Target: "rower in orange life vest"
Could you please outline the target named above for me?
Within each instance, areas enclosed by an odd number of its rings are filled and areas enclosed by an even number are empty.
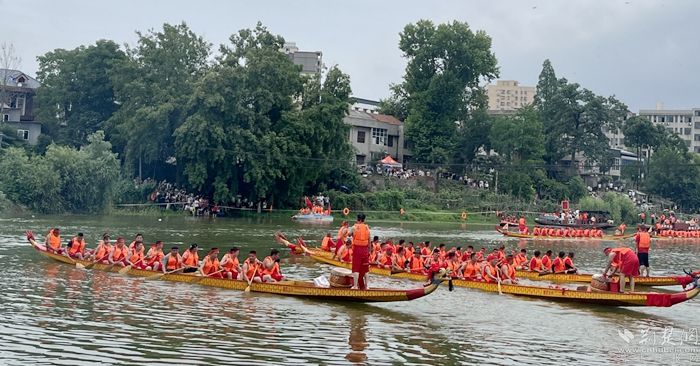
[[[98,241],[98,245],[91,255],[90,260],[101,263],[108,264],[108,259],[109,255],[113,248],[113,247],[110,243],[110,236],[104,232],[102,240]]]
[[[542,273],[543,271],[542,260],[540,257],[541,253],[539,250],[535,250],[534,254],[529,263],[528,267],[530,271],[538,272]]]
[[[608,264],[602,275],[606,277],[610,277],[617,273],[618,273],[620,280],[620,292],[624,292],[626,278],[629,277],[630,291],[634,293],[635,282],[634,277],[639,275],[639,261],[637,256],[632,249],[626,247],[612,248],[604,248],[604,253],[608,258]]]
[[[462,273],[462,278],[469,280],[476,280],[481,278],[481,272],[478,263],[476,259],[476,253],[471,253],[468,260],[463,266]]]
[[[257,255],[256,251],[252,250],[248,253],[248,258],[244,262],[242,268],[242,279],[248,283],[255,282],[262,282],[262,275],[261,262],[257,259]]]
[[[405,251],[406,252],[402,246],[398,246],[396,252],[393,256],[392,261],[392,269],[397,270],[405,270],[407,266],[407,260],[405,255]]]
[[[352,241],[350,237],[346,241],[345,245],[340,248],[337,253],[337,259],[342,262],[349,263],[353,262],[352,261]]]
[[[137,268],[141,265],[144,259],[144,248],[142,242],[137,242],[133,250],[129,250],[129,255],[127,258],[127,264]]]
[[[60,228],[53,228],[47,235],[45,241],[45,246],[47,251],[58,254],[65,254],[65,248],[62,247],[60,235]]]
[[[123,267],[127,265],[127,257],[129,256],[129,252],[128,248],[125,244],[125,241],[123,237],[118,237],[116,241],[116,245],[112,249],[108,257],[108,263],[114,265],[118,265]]]
[[[456,252],[451,251],[447,254],[446,263],[446,267],[450,276],[458,277],[462,277],[462,265],[457,257]]]
[[[263,282],[277,282],[281,281],[285,278],[281,273],[279,265],[280,258],[279,257],[279,251],[276,249],[272,249],[270,255],[265,258],[262,262],[261,266],[262,274],[262,278]]]
[[[182,263],[185,267],[182,273],[190,273],[197,272],[200,264],[199,259],[197,252],[199,249],[197,243],[191,244],[189,249],[184,252],[182,256]]]
[[[483,280],[487,282],[487,283],[498,282],[500,281],[498,272],[497,267],[498,259],[493,258],[486,263],[482,269],[482,273],[481,273]]]
[[[333,243],[331,238],[331,234],[329,233],[327,233],[322,240],[321,245],[321,249],[324,251],[331,251],[331,247]]]
[[[514,257],[512,254],[508,254],[504,262],[501,266],[499,275],[502,283],[513,284],[517,283],[516,274],[516,269],[514,263]]]
[[[370,230],[367,224],[365,224],[365,215],[360,213],[357,217],[357,221],[354,226],[350,230],[350,234],[353,238],[352,247],[352,274],[354,281],[353,288],[368,289],[369,256]]]
[[[380,256],[378,259],[378,265],[382,268],[389,269],[393,269],[394,259],[393,251],[392,247],[388,246],[389,245],[384,244],[384,251]]]
[[[421,274],[425,274],[425,263],[423,259],[420,255],[413,255],[410,259],[408,269],[413,273]]]
[[[137,233],[139,234],[136,234],[134,239],[129,245],[129,250],[132,251],[133,251],[137,244],[138,243],[143,243],[143,236],[141,233]]]
[[[553,273],[564,273],[566,272],[565,259],[566,253],[562,251],[560,251],[557,256],[552,262],[552,267]]]
[[[552,272],[552,254],[553,254],[551,250],[548,250],[542,258],[542,267],[544,271],[548,272]]]
[[[83,233],[78,233],[77,236],[73,237],[70,242],[68,250],[68,255],[73,258],[82,259],[88,256],[85,251],[85,243]]]
[[[179,253],[179,249],[178,246],[173,246],[168,254],[164,255],[161,267],[163,272],[171,272],[182,268],[182,257]]]
[[[344,245],[347,239],[349,231],[348,227],[349,225],[347,221],[343,221],[338,231],[336,241],[335,253],[334,258],[337,257],[338,252],[340,248]]]
[[[564,261],[565,269],[566,267],[565,273],[569,274],[576,273],[577,273],[577,270],[575,266],[573,261],[574,257],[574,252],[569,252],[567,256],[565,257]]]
[[[516,267],[516,269],[527,269],[528,265],[527,249],[521,249],[519,254],[517,254],[514,258],[514,263]]]
[[[199,272],[204,276],[214,278],[223,278],[223,269],[218,258],[219,250],[218,248],[212,248],[209,252],[204,258],[200,267],[199,268]]]
[[[526,224],[526,220],[524,216],[521,216],[518,223],[519,227],[519,233],[522,234],[528,234],[528,229]]]
[[[239,248],[233,246],[223,257],[221,261],[221,265],[224,270],[222,273],[226,278],[236,280],[240,279],[241,270],[238,257],[239,252]]]
[[[638,260],[640,265],[640,274],[644,274],[646,272],[645,276],[648,277],[650,276],[649,251],[651,242],[651,238],[649,232],[643,229],[642,225],[638,225],[638,230],[635,236],[635,240]]]
[[[159,271],[162,266],[162,262],[164,255],[162,248],[164,247],[162,241],[156,241],[156,243],[149,248],[149,250],[141,263],[140,268],[147,270]]]

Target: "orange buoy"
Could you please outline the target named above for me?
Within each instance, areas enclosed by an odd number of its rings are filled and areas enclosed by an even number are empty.
[[[346,207],[345,207],[342,212],[344,216],[348,216],[350,212],[350,210]]]
[[[465,211],[464,210],[461,214],[461,218],[462,220],[466,220],[468,216],[467,212]]]

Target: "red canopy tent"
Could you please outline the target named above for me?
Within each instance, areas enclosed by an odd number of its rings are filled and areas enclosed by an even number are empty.
[[[402,167],[402,164],[393,159],[390,155],[388,155],[383,159],[381,160],[381,164],[385,166],[400,168]]]

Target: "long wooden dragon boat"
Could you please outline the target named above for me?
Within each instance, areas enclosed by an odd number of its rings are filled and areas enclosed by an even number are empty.
[[[550,273],[542,274],[538,272],[523,270],[517,270],[516,274],[518,278],[523,278],[534,281],[544,281],[560,283],[581,283],[590,284],[593,274],[587,273],[568,274],[558,273]],[[671,276],[635,277],[635,286],[653,287],[666,286],[675,286],[679,285],[684,288],[693,282],[693,278],[688,275],[683,275],[679,276]],[[293,244],[285,240],[277,240],[282,244],[289,248],[294,252],[298,253],[304,250],[310,255],[314,255],[319,257],[332,258],[332,253],[316,248],[309,248],[303,245],[303,240]],[[695,271],[692,275],[700,275],[700,271]],[[627,284],[630,279],[626,279]]]
[[[629,239],[635,236],[634,234],[624,235],[604,235],[601,237],[569,237],[547,236],[537,236],[530,234],[522,234],[518,232],[504,230],[504,229],[496,226],[496,231],[505,236],[510,237],[522,239],[547,240],[560,240],[583,241],[617,241]]]
[[[692,299],[700,293],[697,276],[693,276],[693,288],[686,291],[671,293],[644,292],[622,293],[603,291],[591,291],[558,287],[542,287],[513,284],[501,284],[478,281],[453,279],[454,286],[476,289],[484,291],[560,301],[612,306],[631,306],[668,307]],[[392,274],[391,270],[370,265],[370,273],[418,281],[425,281],[425,275],[407,272],[403,272]],[[350,268],[350,264],[338,261],[328,257],[311,253],[311,258],[320,262],[339,267]]]
[[[442,275],[436,275],[429,285],[419,288],[403,290],[395,289],[371,289],[365,290],[331,287],[317,287],[313,282],[290,280],[281,281],[276,283],[250,283],[250,291],[255,292],[299,297],[306,298],[332,300],[348,302],[387,302],[415,300],[433,293],[446,278]],[[246,281],[213,278],[197,276],[192,274],[182,274],[174,273],[164,275],[160,272],[130,268],[126,274],[138,277],[153,277],[158,274],[160,280],[189,283],[232,290],[244,291],[249,285]],[[30,243],[38,253],[53,260],[67,264],[75,265],[79,263],[83,266],[91,265],[92,269],[110,272],[118,272],[124,268],[105,264],[94,264],[90,261],[74,259],[66,256],[48,252],[44,245],[38,243],[32,238],[28,238]]]

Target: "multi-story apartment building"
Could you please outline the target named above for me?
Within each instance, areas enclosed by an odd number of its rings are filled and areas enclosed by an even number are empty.
[[[518,81],[512,80],[497,80],[495,85],[490,84],[486,86],[487,91],[489,111],[493,113],[499,113],[514,111],[533,103],[536,92],[536,87],[528,86],[521,86]]]
[[[669,132],[677,134],[687,145],[690,151],[700,154],[700,108],[696,108],[684,110],[665,110],[660,103],[655,110],[639,110],[639,116],[646,117],[653,123],[665,127]]]
[[[351,109],[343,121],[350,126],[349,139],[355,151],[355,162],[358,166],[370,164],[382,159],[388,155],[390,155],[399,162],[406,163],[410,158],[410,152],[405,138],[403,122],[392,116],[373,112],[367,112]]]
[[[301,73],[305,74],[321,74],[323,70],[322,53],[321,51],[300,51],[295,42],[286,42],[281,50],[284,53],[293,61],[293,63],[302,67]]]
[[[31,144],[36,144],[41,131],[41,123],[35,121],[34,110],[34,98],[36,91],[40,84],[37,80],[18,70],[0,69],[0,127],[9,127],[16,131],[18,137],[26,141]]]

